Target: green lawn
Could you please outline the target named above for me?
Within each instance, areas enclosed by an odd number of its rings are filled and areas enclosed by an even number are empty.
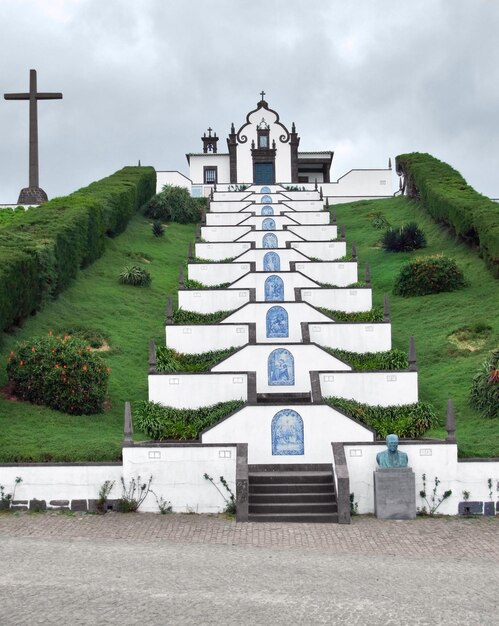
[[[435,223],[418,203],[400,197],[384,200],[366,201],[336,206],[338,224],[345,224],[347,243],[356,242],[359,264],[359,278],[363,279],[364,263],[368,262],[371,269],[374,305],[382,305],[384,292],[390,295],[393,347],[407,350],[410,335],[415,337],[418,362],[420,398],[433,403],[444,425],[447,400],[451,398],[455,405],[460,456],[499,456],[499,421],[481,418],[469,405],[467,401],[472,376],[491,350],[498,345],[499,329],[499,282],[493,278],[476,251],[459,242],[444,228]],[[401,265],[412,257],[442,253],[455,259],[464,272],[468,284],[464,289],[454,292],[407,298],[392,295],[393,283]],[[387,253],[379,246],[383,230],[377,230],[371,224],[369,213],[381,211],[392,226],[399,226],[409,221],[416,221],[426,234],[428,245],[425,249],[409,253]],[[464,326],[483,321],[493,328],[482,348],[473,352],[459,349],[449,341],[448,335]],[[445,436],[445,430],[440,428],[426,435],[441,437]]]
[[[0,358],[5,362],[16,341],[49,332],[81,327],[102,333],[108,340],[110,351],[102,353],[111,371],[108,391],[111,407],[102,414],[93,416],[71,416],[42,407],[0,398],[0,462],[31,461],[115,461],[120,459],[123,428],[124,401],[147,399],[148,344],[151,337],[159,344],[164,344],[165,303],[167,294],[176,294],[178,272],[181,264],[186,261],[188,245],[194,239],[194,225],[173,224],[167,227],[164,238],[157,238],[152,235],[150,221],[136,214],[123,234],[107,242],[105,254],[90,267],[82,271],[71,287],[34,317],[28,320],[22,329],[11,335],[2,335]],[[123,286],[118,283],[118,274],[124,266],[133,262],[148,268],[152,276],[152,285],[146,288]],[[0,372],[0,388],[6,384],[6,372],[3,366]]]

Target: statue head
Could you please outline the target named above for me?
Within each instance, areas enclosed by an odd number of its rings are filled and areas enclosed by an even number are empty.
[[[395,434],[389,434],[386,438],[386,444],[389,452],[394,453],[397,451],[398,445],[398,436]]]

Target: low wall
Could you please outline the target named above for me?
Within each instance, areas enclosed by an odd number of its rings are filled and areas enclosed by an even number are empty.
[[[170,348],[172,348],[179,352],[189,354],[196,354],[233,347],[238,347],[249,343],[249,325],[229,324],[215,324],[213,325],[170,325],[166,326],[166,345]]]
[[[148,375],[148,399],[153,402],[177,408],[188,408],[193,409],[233,400],[248,400],[248,379],[247,372],[240,371],[225,373],[181,373],[169,374],[161,373]]]
[[[232,289],[245,288],[255,288],[256,301],[265,301],[265,284],[270,276],[278,276],[283,282],[283,301],[295,301],[295,288],[306,287],[318,287],[317,283],[302,274],[294,272],[278,272],[274,273],[262,272],[254,272],[247,275],[234,282],[231,286]]]
[[[300,290],[302,300],[307,302],[316,307],[326,308],[331,310],[349,312],[359,312],[372,310],[372,288],[306,288]]]
[[[352,169],[342,176],[336,182],[322,183],[321,186],[324,196],[349,196],[352,202],[356,196],[370,197],[385,196],[392,196],[392,170],[387,168],[377,168],[375,169]]]
[[[286,248],[286,244],[289,242],[299,242],[303,239],[298,235],[290,231],[285,230],[271,231],[261,231],[253,230],[242,235],[239,239],[239,241],[248,241],[255,242],[255,248],[265,248],[266,250],[275,249],[281,249]],[[264,242],[266,237],[269,233],[273,234],[278,242],[275,248],[266,248]]]
[[[246,252],[237,259],[237,262],[256,262],[256,271],[264,271],[263,262],[266,254],[270,252],[274,252],[278,254],[280,264],[280,268],[275,268],[271,271],[290,271],[290,262],[304,262],[308,260],[307,257],[298,251],[293,249],[279,249],[275,250],[267,249],[251,249]]]
[[[300,262],[296,262],[295,269],[314,280],[324,284],[331,284],[340,287],[344,287],[358,282],[358,265],[356,261],[343,261],[339,262],[329,261],[311,262],[304,263]]]
[[[337,225],[328,225],[320,224],[316,225],[310,224],[296,226],[294,225],[288,225],[287,230],[296,234],[305,240],[314,241],[330,241],[337,238]]]
[[[320,211],[324,209],[325,200],[287,200],[285,199],[281,202],[286,206],[296,211]]]
[[[156,171],[156,194],[162,191],[164,185],[180,186],[189,190],[190,193],[192,183],[191,179],[177,171]]]
[[[399,450],[408,454],[408,464],[416,475],[416,506],[420,508],[424,506],[428,507],[419,494],[423,487],[422,475],[426,474],[426,492],[430,504],[436,477],[440,482],[437,488],[437,500],[449,489],[453,492],[449,498],[444,500],[437,510],[438,513],[454,515],[458,514],[459,503],[463,502],[463,491],[470,492],[469,502],[491,502],[488,483],[488,479],[492,479],[492,499],[498,513],[499,492],[498,488],[499,474],[499,460],[490,461],[486,460],[459,461],[457,457],[457,445],[441,441],[425,440],[412,442],[400,441]],[[360,442],[344,444],[350,480],[350,489],[354,494],[354,499],[358,504],[358,513],[374,513],[374,498],[373,473],[377,467],[376,454],[386,449],[384,442],[369,444]]]
[[[330,215],[327,211],[315,212],[306,212],[297,211],[293,212],[288,212],[284,214],[288,216],[297,222],[301,224],[329,224],[330,219]]]
[[[178,307],[188,311],[203,313],[211,313],[219,311],[229,311],[237,309],[250,301],[250,289],[239,290],[231,289],[220,289],[186,290],[178,289]]]
[[[321,346],[354,352],[382,352],[390,350],[392,346],[391,339],[391,324],[387,322],[377,323],[355,323],[328,322],[324,323],[308,323],[310,341]]]
[[[206,212],[206,226],[229,225],[236,225],[246,220],[250,217],[248,213],[238,212],[234,212],[230,213],[228,212],[224,213]]]
[[[346,256],[346,241],[331,242],[315,241],[306,241],[304,242],[292,242],[291,247],[302,253],[309,258],[314,259],[314,258],[326,261],[336,260]]]
[[[228,262],[230,263],[188,263],[188,278],[200,282],[204,285],[211,286],[233,282],[239,278],[249,273],[251,269],[250,262],[244,263]]]
[[[235,243],[231,242],[207,243],[201,242],[195,243],[195,254],[197,258],[204,259],[211,261],[221,261],[230,258],[238,257],[239,256],[251,248],[251,244],[248,242]]]
[[[218,226],[201,226],[201,238],[207,242],[232,242],[251,231],[251,226],[239,226],[222,225]]]
[[[300,222],[289,216],[291,214],[281,215],[251,215],[244,221],[244,225],[251,225],[255,226],[255,230],[260,231],[264,230],[263,225],[264,220],[269,219],[269,217],[275,222],[276,230],[281,230],[284,225],[298,225]]]
[[[354,400],[358,402],[376,406],[386,406],[410,404],[418,401],[418,379],[417,372],[400,371],[394,372],[351,372],[347,373],[337,372],[323,372],[319,374],[322,397],[337,397]]]

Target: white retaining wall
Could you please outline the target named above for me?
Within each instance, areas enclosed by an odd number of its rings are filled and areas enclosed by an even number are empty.
[[[276,230],[281,230],[283,225],[287,224],[294,225],[299,225],[299,220],[294,220],[294,214],[292,217],[288,214],[286,215],[259,215],[249,216],[244,220],[243,225],[251,225],[255,226],[255,230],[263,231],[262,224],[264,220],[270,218],[275,222],[276,226]]]
[[[356,372],[342,373],[321,371],[319,375],[322,397],[337,397],[354,400],[358,402],[376,406],[386,406],[412,404],[418,402],[418,377],[417,372],[402,371],[392,372],[388,371],[378,372]],[[319,369],[314,362],[314,369]]]
[[[301,225],[299,226],[289,225],[288,230],[298,235],[305,240],[316,241],[330,241],[337,238],[337,225]]]
[[[294,220],[301,224],[329,224],[330,218],[329,213],[325,211],[317,212],[303,212],[298,211],[294,212],[290,212],[284,213],[290,216]]]
[[[243,263],[230,262],[228,263],[188,263],[188,278],[202,283],[207,286],[213,286],[221,284],[230,283],[250,272],[250,263]]]
[[[310,339],[311,342],[316,343],[321,346],[354,352],[364,353],[369,352],[382,352],[390,350],[392,346],[391,337],[391,324],[386,322],[378,323],[358,323],[329,322],[325,323],[312,323],[308,324]]]
[[[235,225],[239,224],[244,221],[250,219],[246,213],[240,212],[226,213],[206,212],[206,226],[229,225]]]
[[[399,450],[408,454],[408,464],[415,473],[416,483],[416,505],[419,509],[424,505],[428,508],[419,495],[423,487],[422,474],[426,473],[426,489],[429,500],[434,486],[435,476],[441,481],[437,493],[439,497],[447,490],[452,490],[452,495],[441,504],[436,513],[456,515],[458,511],[458,503],[463,501],[462,491],[470,491],[470,501],[489,501],[489,489],[487,483],[488,478],[493,479],[493,497],[495,501],[499,500],[497,485],[499,478],[499,461],[457,461],[457,444],[436,443],[431,440],[411,443],[399,442]],[[374,482],[373,473],[377,467],[376,454],[386,449],[384,442],[373,445],[364,445],[360,443],[345,443],[345,451],[350,479],[350,491],[354,493],[354,499],[358,504],[358,513],[374,513]]]
[[[192,183],[191,179],[181,173],[177,171],[156,171],[156,194],[162,191],[164,185],[180,186],[189,190],[190,193]]]
[[[149,374],[148,379],[148,399],[153,402],[177,408],[198,408],[232,400],[247,400],[247,368],[245,372],[211,374],[207,373]]]
[[[322,211],[325,204],[325,200],[283,200],[283,203],[288,207],[296,211]]]
[[[249,302],[250,296],[249,290],[219,289],[205,289],[201,290],[178,290],[178,306],[184,310],[201,313],[213,313],[219,311],[230,311],[238,308]]]
[[[239,237],[238,242],[255,242],[255,248],[265,249],[265,251],[281,249],[285,248],[287,242],[301,242],[302,238],[292,232],[285,230],[261,231],[253,230]],[[268,233],[272,233],[277,238],[277,248],[264,248],[264,238]]]
[[[317,283],[297,272],[277,272],[273,273],[267,272],[255,272],[246,275],[233,283],[230,288],[256,288],[256,301],[265,301],[265,281],[271,276],[278,276],[283,280],[284,288],[284,301],[295,301],[295,287],[318,287]]]
[[[346,242],[344,241],[331,242],[317,241],[306,241],[302,242],[292,242],[291,247],[310,258],[315,258],[326,261],[338,259],[346,256]]]
[[[232,242],[235,240],[240,238],[251,230],[250,226],[241,226],[222,225],[218,226],[201,226],[201,238],[208,242]]]
[[[290,269],[289,262],[294,261],[299,262],[308,260],[306,256],[300,252],[291,248],[289,249],[252,249],[240,255],[237,260],[239,262],[256,262],[256,271],[263,271],[263,260],[266,253],[274,251],[279,255],[280,261],[280,271],[289,271]],[[240,245],[250,245],[248,244],[237,244]],[[226,244],[217,244],[221,246]]]
[[[359,312],[372,310],[372,290],[369,288],[316,288],[314,289],[301,289],[302,300],[308,302],[314,306],[319,307],[347,312]]]
[[[200,242],[195,244],[195,254],[197,258],[206,259],[210,261],[223,261],[224,259],[237,257],[250,249],[252,245],[248,242],[244,242],[236,243],[230,242],[208,243]]]
[[[170,325],[166,326],[166,345],[174,349],[178,352],[189,354],[196,354],[233,347],[239,347],[249,342],[249,326],[242,324],[214,324],[212,325]]]
[[[295,268],[298,271],[318,282],[325,284],[337,285],[339,287],[344,287],[358,282],[358,265],[356,261],[352,261],[330,262],[326,261],[320,262],[312,262],[305,263],[297,262]]]
[[[210,212],[214,212],[222,214],[226,213],[241,212],[245,209],[253,206],[251,202],[245,201],[236,201],[210,201],[209,208]]]
[[[360,196],[371,197],[392,195],[392,170],[383,168],[379,169],[353,169],[345,174],[335,182],[321,184],[323,195],[329,198],[337,196],[350,196],[352,201]]]
[[[234,442],[244,441],[248,443],[248,464],[259,464],[332,463],[331,441],[351,441],[353,437],[357,441],[374,441],[373,433],[365,427],[326,405],[269,405],[245,407],[227,419],[205,432],[202,436],[203,443]],[[271,425],[273,416],[283,408],[294,410],[302,417],[304,429],[304,455],[272,455],[272,442]]]

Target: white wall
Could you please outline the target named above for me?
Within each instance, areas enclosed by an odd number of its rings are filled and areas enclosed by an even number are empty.
[[[299,225],[301,226],[289,225],[288,230],[298,235],[305,240],[316,241],[329,241],[337,238],[337,225]]]
[[[437,492],[439,497],[447,490],[452,490],[452,495],[441,504],[436,513],[456,515],[458,511],[458,503],[463,501],[462,491],[470,491],[470,501],[489,501],[488,477],[493,479],[493,498],[498,501],[497,482],[499,475],[499,461],[489,462],[457,462],[457,444],[434,443],[430,440],[416,443],[408,443],[400,442],[398,449],[408,454],[408,464],[415,473],[416,483],[416,505],[419,509],[424,505],[428,508],[418,494],[423,488],[422,474],[426,473],[426,491],[430,500],[436,476],[441,482]],[[373,445],[366,445],[349,443],[344,446],[350,479],[350,491],[354,493],[354,499],[358,504],[358,512],[362,514],[374,512],[374,485],[373,473],[377,467],[376,454],[386,449],[384,442]]]
[[[276,305],[282,306],[278,303],[251,303],[230,315],[221,323],[256,323],[256,341],[262,343],[281,343],[302,342],[301,321],[319,322],[332,321],[327,317],[306,303],[287,303],[284,307],[288,314],[289,320],[289,338],[266,338],[266,315],[269,308]]]
[[[250,271],[250,263],[245,263],[228,262],[230,263],[188,263],[188,278],[192,280],[196,280],[207,286],[212,286],[220,284],[231,283]]]
[[[226,190],[222,191],[221,189],[229,186],[227,185],[221,185],[221,188],[219,191],[214,191],[213,200],[219,202],[227,201],[231,202],[238,201],[242,201],[250,197],[251,193],[249,189],[244,191],[228,191]],[[219,189],[217,184],[217,190]]]
[[[245,407],[240,411],[212,428],[202,435],[202,443],[235,442],[248,442],[248,464],[332,463],[331,441],[372,441],[374,437],[370,430],[326,405],[291,405],[269,405]],[[271,423],[275,413],[284,408],[295,410],[302,417],[304,424],[304,455],[272,455],[271,432]]]
[[[316,258],[322,260],[334,260],[346,256],[346,241],[326,242],[319,241],[319,242],[304,241],[306,242],[294,242],[291,244],[292,248],[301,252],[306,256],[310,258]]]
[[[286,206],[298,212],[302,212],[311,211],[315,212],[322,211],[325,204],[325,200],[286,200],[282,202],[284,202]]]
[[[156,171],[156,193],[162,191],[164,185],[181,186],[179,187],[187,188],[190,192],[192,181],[188,177],[181,173],[177,171]]]
[[[204,184],[204,166],[217,167],[218,169],[218,181],[221,183],[226,183],[230,182],[230,177],[229,154],[219,154],[208,153],[198,155],[190,154],[190,177],[194,184]]]
[[[236,243],[230,242],[208,243],[199,242],[195,244],[195,254],[197,258],[200,258],[215,261],[221,261],[228,258],[238,257],[251,247],[249,242],[244,242]]]
[[[324,261],[322,262],[309,262],[305,263],[297,262],[295,266],[296,270],[316,281],[325,284],[332,284],[342,288],[358,281],[358,266],[356,261],[346,261],[336,262]]]
[[[386,322],[378,323],[357,323],[330,322],[326,323],[311,323],[308,325],[310,337],[310,341],[325,347],[334,348],[354,352],[382,352],[390,350],[392,346],[391,339],[391,324]]]
[[[348,312],[370,311],[372,307],[372,290],[369,288],[317,288],[311,289],[301,289],[302,300],[308,302],[314,306],[319,307]]]
[[[201,226],[201,238],[208,242],[232,242],[237,239],[250,232],[250,226],[239,226],[222,225],[218,226]]]
[[[289,216],[294,220],[301,224],[329,224],[330,218],[329,213],[325,211],[317,212],[309,212],[294,211],[285,213],[285,214]]]
[[[274,234],[277,240],[277,244],[279,249],[285,248],[287,242],[299,242],[303,240],[297,235],[286,230],[261,231],[253,230],[239,237],[238,243],[245,241],[255,242],[255,246],[258,248],[263,248],[263,240],[266,234],[270,233]],[[265,249],[267,253],[271,249]]]
[[[330,373],[322,371],[319,375],[322,397],[336,397],[354,400],[358,402],[375,406],[388,406],[412,404],[418,402],[418,377],[417,372],[402,371],[392,372],[388,371],[378,372],[368,372]],[[319,369],[314,362],[314,369]]]
[[[246,372],[213,374],[209,373],[167,374],[149,374],[148,379],[148,399],[153,402],[177,408],[198,408],[232,400],[247,400],[247,376]]]
[[[166,345],[174,349],[178,352],[190,354],[196,354],[233,347],[238,347],[246,344],[249,340],[249,329],[248,325],[217,324],[211,325],[179,325],[168,325],[166,328]]]
[[[123,463],[126,481],[128,485],[130,480],[140,475],[143,480],[152,475],[151,487],[155,493],[171,503],[174,512],[185,513],[219,513],[225,509],[226,502],[214,486],[204,476],[205,472],[212,477],[221,491],[225,493],[224,487],[219,484],[219,477],[223,475],[235,496],[236,460],[236,449],[235,445],[215,446],[181,446],[127,447],[123,449]],[[158,512],[158,506],[154,494],[150,493],[141,507],[141,512]]]
[[[290,191],[284,190],[283,193],[287,199],[292,200],[320,200],[320,192],[313,189],[309,190],[303,191]],[[299,186],[301,187],[302,185],[300,182]]]
[[[239,212],[230,213],[228,212],[221,213],[207,212],[206,215],[206,226],[232,225],[236,225],[248,219],[247,213]]]
[[[354,169],[345,174],[335,182],[322,184],[323,194],[330,198],[333,196],[392,196],[392,170],[384,169],[368,169],[364,170]],[[356,198],[352,198],[351,201]]]
[[[256,288],[256,301],[265,301],[265,281],[271,276],[278,276],[283,280],[284,286],[284,301],[295,301],[295,287],[317,287],[317,283],[297,272],[277,272],[273,273],[267,272],[253,272],[232,283],[231,288]]]
[[[266,253],[273,251],[277,252],[280,258],[280,271],[289,271],[290,269],[289,263],[292,261],[306,261],[308,260],[306,256],[298,251],[291,248],[292,249],[251,249],[240,256],[237,260],[239,262],[256,262],[256,271],[263,271],[263,260]],[[239,245],[249,245],[247,244],[236,244]],[[226,244],[217,244],[221,246]]]
[[[262,215],[250,216],[244,221],[243,225],[251,225],[255,226],[255,230],[263,231],[262,224],[265,219],[269,218],[273,219],[276,225],[276,230],[281,230],[284,224],[293,224],[297,225],[298,221],[294,221],[294,217],[289,217],[290,214],[287,215],[270,215],[272,216]]]
[[[316,370],[350,370],[350,367],[316,346],[308,344],[292,345],[282,343],[278,346],[289,350],[294,358],[295,385],[268,385],[268,358],[276,346],[270,345],[248,345],[222,362],[212,368],[211,372],[246,372],[250,368],[256,372],[257,393],[280,393],[287,392],[302,393],[311,391],[310,370],[311,363]]]
[[[253,210],[253,203],[245,200],[235,201],[237,200],[229,200],[225,201],[221,200],[217,201],[210,201],[209,208],[209,212],[226,213],[242,212],[246,209]]]
[[[249,290],[214,289],[214,290],[204,289],[206,290],[178,290],[178,306],[184,310],[202,313],[213,313],[219,311],[232,311],[242,306],[249,301],[250,295]]]

